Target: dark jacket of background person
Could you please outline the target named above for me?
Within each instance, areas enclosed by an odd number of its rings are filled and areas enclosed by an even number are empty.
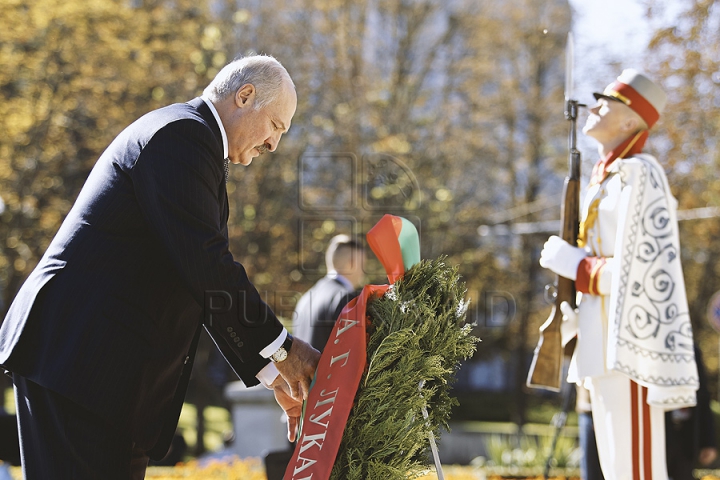
[[[113,425],[130,432],[137,447],[149,449],[151,458],[163,457],[172,438],[185,394],[202,322],[233,368],[247,385],[258,384],[255,374],[269,362],[258,353],[280,335],[283,328],[228,250],[228,206],[221,131],[211,111],[201,98],[170,106],[145,115],[121,133],[98,160],[76,202],[42,259],[19,291],[0,330],[0,363],[11,371],[60,394],[106,419]],[[226,291],[233,296],[232,309],[209,318],[203,311],[207,292]]]
[[[717,449],[715,433],[714,417],[710,405],[710,394],[707,387],[707,376],[700,349],[695,345],[695,356],[699,377],[699,388],[697,392],[697,403],[695,407],[665,413],[668,474],[672,480],[694,480],[692,473],[693,468],[698,462],[699,455],[703,449],[710,448]]]
[[[293,333],[296,337],[305,340],[318,350],[322,351],[330,335],[336,320],[345,305],[358,294],[350,289],[338,279],[325,276],[320,280],[300,298],[294,312]]]

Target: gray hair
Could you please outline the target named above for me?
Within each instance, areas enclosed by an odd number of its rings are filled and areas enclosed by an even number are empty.
[[[246,84],[252,84],[256,90],[256,94],[254,107],[256,110],[264,107],[276,100],[282,91],[283,83],[286,78],[294,88],[293,82],[285,68],[274,57],[267,55],[254,55],[236,59],[224,67],[204,90],[203,95],[213,102],[217,102],[235,94],[240,87]]]

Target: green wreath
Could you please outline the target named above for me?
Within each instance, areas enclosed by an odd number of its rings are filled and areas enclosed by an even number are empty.
[[[479,339],[471,334],[472,325],[466,323],[466,288],[455,267],[448,266],[443,256],[434,261],[424,260],[416,264],[383,295],[368,302],[367,313],[369,322],[367,352],[368,366],[362,377],[330,478],[334,480],[388,480],[417,478],[428,470],[430,463],[429,457],[430,435],[439,438],[441,426],[447,430],[452,407],[458,402],[449,393],[461,361],[472,356]]]

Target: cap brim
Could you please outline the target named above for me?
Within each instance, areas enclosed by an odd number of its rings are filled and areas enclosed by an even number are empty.
[[[593,95],[597,101],[601,98],[603,98],[607,100],[611,100],[623,103],[621,100],[615,97],[603,94],[603,93],[594,92]]]

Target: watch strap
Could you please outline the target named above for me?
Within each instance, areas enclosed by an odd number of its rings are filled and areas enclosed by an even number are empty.
[[[294,339],[293,336],[289,333],[287,333],[286,338],[282,345],[282,349],[283,347],[289,355],[289,353]]]

